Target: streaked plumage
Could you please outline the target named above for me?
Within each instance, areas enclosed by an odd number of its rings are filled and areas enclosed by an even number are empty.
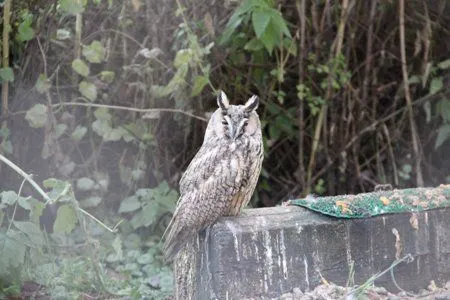
[[[166,231],[164,250],[166,261],[172,261],[181,250],[185,247],[187,242],[193,239],[199,231],[214,223],[220,216],[233,216],[239,214],[242,208],[247,205],[252,195],[260,173],[263,156],[263,147],[260,121],[256,111],[259,101],[257,96],[253,96],[243,105],[230,105],[226,96],[222,91],[217,100],[219,108],[213,114],[208,124],[202,146],[189,165],[180,182],[180,197],[171,221]]]

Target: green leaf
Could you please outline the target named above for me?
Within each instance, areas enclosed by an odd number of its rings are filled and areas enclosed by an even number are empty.
[[[85,135],[87,131],[87,128],[83,126],[78,125],[72,133],[71,136],[72,139],[76,141],[80,141]]]
[[[94,116],[95,116],[97,120],[104,121],[108,122],[108,123],[112,120],[112,116],[107,108],[99,108],[94,111]]]
[[[153,189],[145,188],[138,189],[135,194],[136,194],[136,196],[142,199],[147,202],[149,202],[146,200],[152,200],[153,194],[153,193],[158,191],[160,187],[160,184],[159,186]]]
[[[115,73],[111,71],[102,71],[100,74],[100,79],[105,82],[110,83],[112,83],[113,82],[115,77]]]
[[[162,272],[160,273],[159,282],[159,286],[161,290],[161,291],[165,291],[170,292],[173,290],[173,278],[172,274],[167,271],[166,272]]]
[[[142,243],[141,238],[138,234],[134,233],[128,233],[124,238],[123,244],[124,248],[128,249],[127,254],[128,257],[132,257],[130,255],[133,250],[136,254],[133,256],[136,257],[139,253],[139,251],[133,249],[137,249],[140,248]]]
[[[280,35],[279,31],[275,28],[272,22],[270,22],[264,33],[261,37],[260,39],[266,48],[269,54],[271,54],[275,46],[280,44]]]
[[[431,95],[435,94],[440,91],[443,87],[443,81],[442,77],[436,77],[434,78],[433,78],[430,84],[430,89],[429,94]]]
[[[252,14],[252,20],[253,28],[258,39],[259,38],[260,38],[266,30],[271,20],[271,14],[269,11],[265,10],[254,10]]]
[[[123,129],[122,132],[122,137],[125,142],[127,142],[127,143],[132,141],[136,139],[135,138],[130,131],[129,131],[124,127],[120,127]]]
[[[3,272],[7,271],[10,267],[16,268],[24,264],[25,257],[26,247],[22,242],[17,241],[12,237],[14,232],[11,231],[7,236],[4,232],[0,232],[0,251],[1,255],[0,264],[0,271]]]
[[[34,38],[35,34],[33,28],[31,28],[31,23],[25,20],[19,24],[18,28],[18,32],[17,39],[22,42],[27,41],[28,41]]]
[[[79,90],[81,94],[91,101],[94,101],[97,97],[97,89],[95,85],[89,82],[83,81],[79,83]]]
[[[264,48],[264,44],[259,39],[253,38],[253,39],[246,43],[244,47],[245,50],[255,52],[260,50]]]
[[[315,185],[314,190],[317,194],[321,195],[324,194],[326,190],[325,186],[325,182],[321,177],[317,182],[316,187]]]
[[[219,45],[222,45],[228,42],[233,34],[237,28],[242,22],[243,18],[240,13],[239,14],[237,10],[231,17],[228,22],[222,35],[219,42]],[[250,2],[248,1],[243,1],[246,2]]]
[[[450,99],[446,98],[442,98],[437,104],[436,106],[436,110],[437,112],[441,117],[445,123],[450,123]]]
[[[67,125],[63,123],[59,123],[61,124],[57,124],[55,130],[56,134],[56,138],[58,138],[62,136],[66,130],[67,129]]]
[[[287,48],[287,50],[291,55],[296,56],[297,54],[297,44],[292,39],[288,38],[284,38],[283,41],[283,45],[286,50]]]
[[[279,32],[279,36],[282,33],[288,37],[290,38],[291,36],[290,32],[287,26],[286,22],[283,17],[279,11],[275,9],[271,9],[272,14],[271,15],[271,19],[277,32]]]
[[[138,168],[139,169],[136,169],[132,170],[131,175],[132,173],[132,179],[133,181],[137,181],[143,178],[145,174],[145,171]]]
[[[143,209],[134,215],[130,222],[134,229],[136,229],[142,227],[146,227],[150,225],[156,220],[157,214],[154,209],[155,208],[151,205],[146,205]]]
[[[122,128],[111,128],[111,130],[110,130],[104,134],[103,133],[103,137],[104,141],[119,141],[122,137],[124,132]]]
[[[51,199],[56,200],[54,201],[58,200],[58,202],[67,202],[73,200],[72,194],[70,193],[71,189],[71,186],[69,182],[64,181],[53,178],[50,178],[43,181],[43,186],[47,188],[52,188],[52,190],[51,191],[47,193]]]
[[[18,203],[23,209],[27,210],[31,210],[31,206],[30,201],[31,197],[19,197],[18,199]],[[1,221],[0,223],[1,225]]]
[[[59,40],[65,40],[71,38],[71,32],[65,29],[58,29],[56,34],[56,38]]]
[[[80,1],[70,0],[60,0],[59,3],[59,8],[64,12],[74,15],[81,13],[84,11],[84,7],[86,4],[87,0]]]
[[[264,8],[268,8],[267,1],[265,0],[244,0],[238,8],[236,9],[235,14],[237,15],[241,15],[249,12],[257,7]]]
[[[12,154],[13,152],[13,147],[11,141],[7,140],[3,140],[3,141],[4,142],[0,143],[0,147],[1,151],[5,152],[3,153]]]
[[[125,213],[135,211],[141,208],[141,204],[137,197],[135,196],[131,196],[122,200],[118,211],[120,213]]]
[[[411,85],[412,84],[419,84],[421,81],[420,77],[418,75],[414,75],[412,76],[408,79],[408,83]]]
[[[45,126],[47,121],[48,116],[47,113],[47,108],[45,105],[41,104],[37,104],[32,107],[32,108],[28,110],[25,116],[25,118],[29,123],[30,126],[34,128],[41,128]]]
[[[32,197],[22,197],[18,195],[17,195],[15,191],[4,191],[0,193],[1,204],[5,205],[9,205],[9,206],[17,203],[18,205],[27,210],[31,210],[31,206],[29,202],[31,198]]]
[[[154,260],[152,255],[148,253],[144,253],[146,254],[141,255],[137,258],[137,262],[142,265],[147,265],[152,263],[153,261]]]
[[[450,138],[450,124],[444,124],[439,128],[438,133],[435,144],[435,149],[439,148],[442,144]]]
[[[177,69],[181,67],[183,65],[188,64],[191,60],[193,55],[193,51],[190,49],[182,49],[177,52],[174,62],[174,65]]]
[[[412,171],[412,166],[409,164],[405,164],[402,166],[402,170],[406,173],[411,173]]]
[[[75,162],[74,162],[70,160],[65,160],[61,166],[59,166],[58,170],[60,171],[63,176],[67,177],[74,171],[76,166]]]
[[[209,80],[207,77],[203,76],[197,76],[194,81],[194,84],[191,92],[191,96],[193,97],[199,95],[207,84],[208,84]]]
[[[450,68],[450,59],[448,59],[443,61],[442,61],[437,65],[440,69],[444,70]]]
[[[74,59],[72,63],[72,68],[79,74],[85,77],[89,76],[90,70],[89,71],[89,66],[83,61],[80,59]]]
[[[77,188],[83,191],[88,191],[94,189],[96,185],[95,181],[87,177],[82,177],[84,178],[79,178],[77,181]]]
[[[32,203],[32,206],[29,218],[31,219],[29,220],[36,224],[40,224],[40,217],[42,216],[45,206],[45,204],[41,202],[35,201],[36,202]]]
[[[97,173],[96,179],[97,183],[99,189],[101,189],[105,191],[108,189],[109,182],[109,178],[107,174],[101,173]]]
[[[161,49],[157,48],[154,48],[150,50],[148,48],[144,48],[139,51],[138,50],[138,54],[143,56],[144,57],[148,59],[155,59],[160,55],[163,53]]]
[[[163,88],[165,95],[169,95],[169,94],[177,92],[186,85],[186,78],[189,68],[188,64],[183,64],[185,65],[181,65],[173,77],[165,87]]]
[[[112,128],[108,121],[97,120],[92,123],[92,127],[93,131],[99,135],[99,136],[103,137],[110,133],[112,130]]]
[[[5,68],[0,68],[0,78],[1,82],[10,82],[14,81],[14,74],[12,68],[7,67]]]
[[[36,82],[35,87],[38,92],[42,94],[46,92],[50,89],[50,83],[45,74],[40,74],[37,81]]]
[[[98,196],[92,196],[80,201],[80,205],[81,203],[82,207],[87,208],[97,207],[101,202],[102,200],[102,198]]]
[[[114,259],[114,261],[120,260],[119,261],[123,259],[122,241],[119,236],[118,234],[112,243],[112,246],[115,252]]]
[[[426,121],[428,124],[431,120],[431,103],[428,101],[423,104],[423,108],[426,114]]]
[[[26,235],[30,240],[34,246],[40,246],[44,245],[45,240],[42,232],[37,225],[31,222],[18,221],[14,221],[14,226]]]
[[[271,140],[275,140],[279,139],[280,136],[282,132],[280,128],[275,124],[269,126],[269,133]]]
[[[160,85],[154,84],[150,86],[150,93],[156,98],[160,98],[166,96],[166,91],[162,85]]]
[[[63,181],[53,178],[48,178],[43,181],[43,186],[46,188],[60,189],[64,189],[66,187],[67,183]]]
[[[18,196],[15,191],[4,191],[0,193],[1,197],[1,202],[2,204],[11,205],[15,204],[18,198]]]
[[[6,123],[4,123],[0,129],[0,137],[4,138],[2,139],[6,139],[8,138],[10,134],[10,130],[9,129],[6,125]]]
[[[55,222],[54,223],[53,228],[54,232],[59,233],[65,233],[67,234],[71,232],[75,227],[78,221],[77,219],[77,215],[75,209],[69,204],[64,204],[58,208]]]
[[[89,62],[94,63],[98,63],[102,62],[105,58],[105,50],[101,42],[97,41],[93,41],[89,46],[83,46],[83,48],[82,53]]]

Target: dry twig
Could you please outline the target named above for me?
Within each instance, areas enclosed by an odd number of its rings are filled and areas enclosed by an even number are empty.
[[[407,103],[407,107],[410,126],[412,139],[413,149],[415,161],[416,185],[420,187],[424,186],[423,177],[421,167],[421,159],[420,148],[417,131],[414,119],[414,115],[412,105],[411,93],[409,87],[407,66],[405,44],[405,31],[404,8],[404,0],[399,0],[399,18],[400,26],[399,30],[400,40],[400,47],[401,57],[402,71],[405,94],[405,98]]]

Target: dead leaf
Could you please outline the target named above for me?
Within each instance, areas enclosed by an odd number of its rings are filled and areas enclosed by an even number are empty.
[[[416,230],[418,230],[419,229],[418,222],[417,214],[413,213],[412,214],[409,220],[409,221],[412,227]]]
[[[386,197],[385,196],[381,196],[380,199],[380,201],[384,204],[382,205],[386,206],[390,204],[390,200]]]
[[[205,27],[210,35],[213,37],[215,36],[215,33],[214,26],[211,14],[208,12],[207,12],[204,17],[204,23]]]
[[[396,259],[400,259],[402,252],[403,248],[400,236],[398,230],[396,228],[392,228],[392,232],[395,236],[396,238],[395,245],[396,253],[395,255]]]
[[[415,195],[413,199],[412,197],[413,201],[412,199],[412,205],[417,206],[419,205],[420,201],[421,200],[417,197]]]
[[[419,206],[420,206],[425,209],[428,208],[428,202],[424,201],[420,201],[422,202],[419,202]]]
[[[422,48],[422,37],[420,32],[418,31],[416,31],[416,37],[414,45],[414,52],[413,56],[415,57],[421,52]]]
[[[142,4],[140,0],[131,0],[131,2],[133,6],[133,8],[135,12],[139,11],[140,8]]]
[[[335,205],[344,213],[351,212],[348,207],[348,203],[345,201],[339,200],[335,202]]]
[[[160,111],[150,111],[146,113],[141,117],[144,119],[159,119],[160,117]]]
[[[434,280],[431,280],[429,285],[428,285],[427,289],[431,291],[435,291],[439,289],[438,288]]]

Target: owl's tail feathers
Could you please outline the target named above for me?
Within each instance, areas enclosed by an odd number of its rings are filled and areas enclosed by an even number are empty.
[[[169,263],[173,261],[178,253],[185,247],[190,237],[192,237],[194,232],[183,226],[177,222],[178,221],[173,219],[166,230],[167,234],[165,239],[163,248],[164,256],[165,261]]]
[[[174,260],[174,280],[175,278],[174,295],[176,300],[190,300],[194,299],[194,292],[196,284],[197,262],[197,258],[194,243],[195,245],[195,236],[189,239]]]

